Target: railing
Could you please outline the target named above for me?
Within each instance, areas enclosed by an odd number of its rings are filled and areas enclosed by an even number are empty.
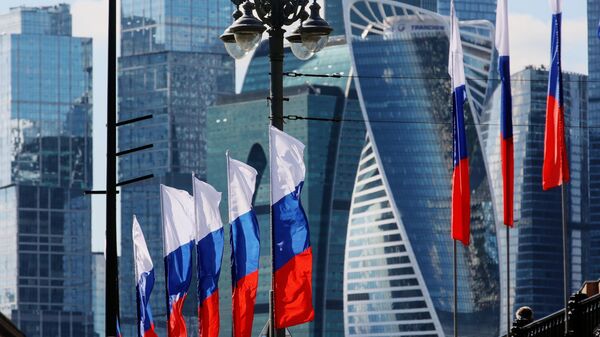
[[[568,304],[569,324],[569,334],[565,336],[564,321],[564,310],[559,311],[534,322],[529,322],[524,319],[517,319],[513,324],[509,337],[563,337],[567,336],[572,337],[600,337],[600,294],[590,297],[580,293],[575,293],[570,299]]]

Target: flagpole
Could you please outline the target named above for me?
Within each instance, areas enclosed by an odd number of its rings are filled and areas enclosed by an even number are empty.
[[[510,283],[510,230],[509,226],[506,226],[506,260],[507,280],[506,295],[507,305],[506,309],[507,319],[507,336],[510,336],[511,322],[511,316],[510,293],[510,288],[511,290]]]
[[[169,324],[170,312],[169,302],[168,279],[168,265],[167,260],[168,259],[164,258],[164,263],[165,285],[165,290],[166,312],[167,320],[166,324],[167,326],[166,330],[167,334],[167,337],[169,336],[169,327],[168,329]],[[164,218],[163,197],[163,189],[160,185],[160,200],[161,222],[161,228],[163,240],[163,256],[167,257],[166,256],[165,243]]]
[[[192,191],[192,195],[194,203],[194,215],[195,233],[196,231],[195,240],[198,236],[198,217],[196,201],[196,192],[195,187],[196,189],[195,178],[195,173],[193,170],[191,173]],[[198,326],[199,336],[201,336],[200,330],[202,322],[200,320],[200,306],[201,308],[200,296],[197,296],[198,302],[198,316],[199,320],[198,321],[199,325]],[[200,280],[197,276],[197,294],[199,294],[200,288]],[[197,253],[196,260],[196,268],[198,268],[198,259],[199,257]],[[194,247],[195,251],[198,248]]]
[[[567,216],[566,199],[567,195],[566,184],[564,181],[561,186],[562,212],[563,245],[563,274],[564,294],[565,332],[565,336],[569,336],[568,305],[569,298],[570,294],[568,282],[569,278],[568,257],[568,231]]]
[[[453,315],[454,325],[454,337],[458,337],[458,319],[457,315],[458,309],[458,296],[457,273],[457,244],[456,240],[453,240],[454,245],[453,248],[453,276],[454,282],[453,280],[454,292],[454,311]]]
[[[282,131],[284,127],[283,118],[283,104],[284,100],[283,87],[283,72],[284,50],[283,46],[284,32],[282,28],[283,8],[283,3],[280,1],[271,1],[271,16],[274,24],[269,31],[269,48],[270,68],[271,72],[270,81],[271,125],[276,128]],[[275,259],[274,252],[275,238],[273,222],[273,193],[272,185],[270,182],[270,212],[271,260],[271,288],[269,294],[270,311],[269,314],[269,337],[281,337],[285,336],[285,329],[276,329],[275,318]],[[271,153],[270,131],[269,132],[269,156]],[[269,161],[270,169],[272,166],[271,159]]]
[[[229,165],[230,163],[229,150],[230,149],[226,150],[226,159],[227,181],[227,198],[229,205],[231,205],[230,183],[231,182],[230,177],[230,170]],[[231,224],[232,226],[232,221],[230,211],[230,206],[228,206],[228,220],[230,224],[230,235],[232,235]],[[232,331],[231,336],[235,336],[235,327],[234,325],[235,319],[232,319],[231,322],[232,327]],[[233,250],[233,243],[231,247],[232,251],[232,255],[234,253]],[[234,308],[232,306],[232,314]],[[233,292],[232,295],[233,297]]]
[[[136,322],[138,334],[137,336],[142,336],[142,333],[140,324],[139,324],[141,320],[140,317],[140,305],[141,299],[138,292],[136,286],[136,304],[138,309],[137,312],[137,322]],[[135,277],[134,278],[137,285],[138,282],[138,276],[137,259],[137,255],[136,251],[137,251],[135,239],[135,237],[132,238],[134,239],[133,246],[134,268]],[[137,222],[136,218],[135,213],[133,216],[133,222]]]

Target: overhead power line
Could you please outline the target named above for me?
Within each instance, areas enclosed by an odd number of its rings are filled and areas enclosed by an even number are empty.
[[[355,79],[353,78],[364,79],[398,79],[415,80],[419,79],[426,80],[439,80],[450,81],[450,77],[431,77],[409,76],[379,75],[345,75],[342,73],[320,74],[312,73],[288,72],[283,72],[284,76],[289,77],[303,77],[326,78],[348,78]],[[540,82],[547,83],[548,79],[515,79],[511,78],[511,82]],[[467,80],[496,81],[498,82],[502,80],[498,78],[472,77],[467,77]],[[571,82],[575,83],[582,82],[588,82],[592,83],[596,82],[600,82],[600,80],[567,80],[563,78],[563,82]]]
[[[338,123],[345,122],[349,122],[366,123],[366,121],[362,119],[329,118],[325,117],[308,117],[296,115],[285,115],[282,119],[291,121],[300,120],[327,122],[334,122]],[[368,120],[369,123],[401,124],[424,125],[452,125],[452,122],[439,122],[417,121],[387,120]],[[527,124],[513,124],[513,127],[545,127],[545,124],[535,123],[531,123]],[[464,123],[468,126],[495,126],[500,127],[500,123]],[[578,129],[600,129],[600,126],[577,126],[565,125],[565,128]]]

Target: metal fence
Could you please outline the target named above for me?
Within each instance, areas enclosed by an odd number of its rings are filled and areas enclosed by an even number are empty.
[[[559,311],[534,322],[529,322],[523,319],[517,319],[513,324],[509,337],[563,337],[567,336],[574,337],[600,337],[600,294],[590,297],[580,293],[572,295],[568,304],[569,326],[570,333],[565,336],[564,319],[564,310]],[[598,335],[594,335],[595,331]]]

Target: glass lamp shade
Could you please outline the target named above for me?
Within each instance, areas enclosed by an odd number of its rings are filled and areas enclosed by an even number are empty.
[[[225,42],[224,45],[226,50],[231,57],[235,59],[240,59],[247,55],[249,52],[245,51],[240,48],[236,42]]]
[[[262,34],[257,32],[247,32],[243,31],[234,33],[236,43],[241,50],[247,53],[251,51],[257,47],[261,39]]]
[[[309,34],[302,34],[302,43],[303,47],[313,54],[318,52],[324,48],[327,44],[329,37],[328,35],[313,34],[307,33]]]
[[[290,47],[292,52],[295,56],[297,58],[301,60],[307,60],[311,58],[315,53],[310,51],[301,43],[290,43]]]

